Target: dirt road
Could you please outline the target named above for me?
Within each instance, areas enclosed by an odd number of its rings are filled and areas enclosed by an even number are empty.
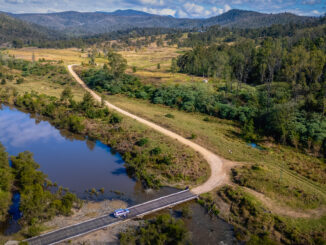
[[[205,158],[209,165],[211,170],[211,174],[209,178],[206,182],[201,185],[194,188],[191,191],[196,194],[200,194],[208,192],[223,184],[227,179],[227,167],[223,165],[223,160],[218,156],[212,152],[197,144],[179,135],[156,124],[140,117],[123,110],[105,100],[105,104],[108,108],[113,109],[122,114],[129,117],[134,119],[139,122],[150,127],[155,130],[165,135],[177,140],[181,143],[190,147],[194,150],[198,152]],[[73,65],[69,65],[68,68],[69,71],[76,80],[85,90],[89,91],[92,95],[97,101],[101,101],[101,97],[91,90],[86,85],[73,70]]]

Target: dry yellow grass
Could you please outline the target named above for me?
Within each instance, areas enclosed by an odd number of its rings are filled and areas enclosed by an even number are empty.
[[[13,55],[17,58],[20,59],[28,60],[32,61],[33,52],[36,60],[44,58],[44,59],[49,60],[58,61],[62,60],[65,64],[71,64],[75,63],[79,64],[82,62],[88,62],[87,53],[83,53],[78,49],[74,48],[66,49],[43,49],[35,48],[27,47],[29,48],[15,49],[11,49],[7,50],[8,54]]]
[[[170,72],[170,69],[172,58],[175,58],[187,50],[186,48],[180,49],[173,47],[157,47],[155,45],[143,48],[139,50],[125,51],[119,51],[120,54],[127,59],[129,68],[127,72],[132,73],[132,67],[137,67],[137,72],[133,74],[140,77],[143,82],[154,83],[172,83],[197,82],[202,82],[203,78],[202,77],[192,76],[186,74],[176,73],[174,74]],[[157,69],[157,64],[160,64],[160,69]]]
[[[178,73],[174,74],[170,72],[171,60],[186,51],[187,48],[178,49],[177,47],[158,47],[154,44],[149,47],[145,47],[139,50],[135,50],[121,51],[119,52],[123,57],[127,59],[128,65],[127,73],[132,73],[132,67],[137,67],[137,72],[133,74],[141,78],[142,82],[156,84],[160,83],[169,84],[193,82],[202,82],[203,78],[201,77]],[[88,63],[89,60],[87,52],[82,52],[78,49],[74,48],[64,49],[43,49],[27,47],[28,48],[14,49],[9,49],[5,52],[10,55],[14,55],[17,58],[31,61],[34,54],[36,60],[42,59],[54,61],[63,61],[64,65],[75,64]],[[95,62],[100,65],[105,63],[107,59],[103,58],[96,58]],[[160,64],[160,69],[157,69],[157,64]]]

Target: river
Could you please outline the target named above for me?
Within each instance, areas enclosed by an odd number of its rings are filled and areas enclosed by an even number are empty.
[[[64,130],[59,130],[54,127],[47,121],[38,116],[29,114],[7,106],[1,106],[0,111],[0,141],[4,146],[10,155],[16,155],[20,152],[27,151],[33,152],[35,161],[40,165],[40,170],[48,175],[48,179],[68,189],[82,199],[99,201],[106,199],[119,199],[125,201],[130,205],[152,199],[159,196],[171,193],[176,191],[175,189],[166,187],[156,191],[143,189],[141,184],[127,175],[122,157],[117,153],[115,153],[107,146],[98,141],[90,140],[82,136],[70,133]],[[233,234],[232,227],[226,223],[218,219],[211,219],[197,203],[190,204],[196,218],[187,221],[187,226],[192,233],[201,234],[195,238],[202,237],[208,239],[206,244],[215,244],[219,241],[224,241],[224,244],[231,244]],[[90,189],[98,190],[98,194],[91,194]],[[218,230],[215,237],[212,234],[212,230]],[[104,189],[104,194],[99,191],[102,188]],[[194,239],[193,243],[197,244],[198,240]],[[207,229],[204,224],[209,227],[214,227]]]

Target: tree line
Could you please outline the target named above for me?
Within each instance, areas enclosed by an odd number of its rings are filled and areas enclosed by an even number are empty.
[[[100,91],[107,91],[113,94],[122,93],[132,97],[145,99],[158,104],[162,104],[191,112],[196,111],[223,118],[239,121],[242,125],[243,135],[248,141],[254,141],[263,136],[271,136],[278,142],[304,148],[320,156],[326,156],[326,121],[324,116],[326,111],[326,43],[323,37],[326,28],[321,32],[315,31],[315,38],[301,38],[300,40],[288,38],[266,38],[258,42],[248,40],[237,42],[233,45],[212,45],[207,47],[199,46],[178,57],[174,69],[190,74],[210,77],[215,82],[208,84],[168,85],[159,85],[143,84],[138,78],[124,73],[125,65],[118,76],[114,75],[110,67],[105,66],[101,69],[90,69],[82,72],[81,76],[89,86]],[[317,30],[321,30],[318,25]]]

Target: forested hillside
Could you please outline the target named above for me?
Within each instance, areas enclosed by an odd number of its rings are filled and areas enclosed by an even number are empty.
[[[119,10],[111,13],[103,12],[95,12],[83,13],[71,11],[67,12],[43,14],[12,14],[13,17],[49,28],[62,31],[70,35],[90,35],[104,33],[121,30],[126,30],[132,28],[172,28],[185,29],[200,28],[214,25],[227,26],[241,28],[249,28],[266,27],[275,24],[302,23],[314,21],[316,18],[300,16],[288,13],[274,14],[265,14],[251,11],[239,10],[235,9],[215,17],[204,19],[189,19],[177,18],[170,16],[161,16],[138,11],[128,10]]]
[[[43,27],[28,23],[14,18],[0,12],[0,44],[8,42],[13,44],[14,47],[22,47],[23,44],[34,45],[39,42],[43,40],[55,39],[59,39],[63,37],[63,36],[54,31],[51,31]]]
[[[215,25],[217,24],[221,26],[229,27],[246,28],[251,28],[268,27],[276,24],[303,23],[307,22],[314,21],[315,18],[298,16],[290,13],[270,14],[265,14],[253,11],[249,11],[243,10],[233,9],[221,15],[207,19],[204,23],[207,26]]]

